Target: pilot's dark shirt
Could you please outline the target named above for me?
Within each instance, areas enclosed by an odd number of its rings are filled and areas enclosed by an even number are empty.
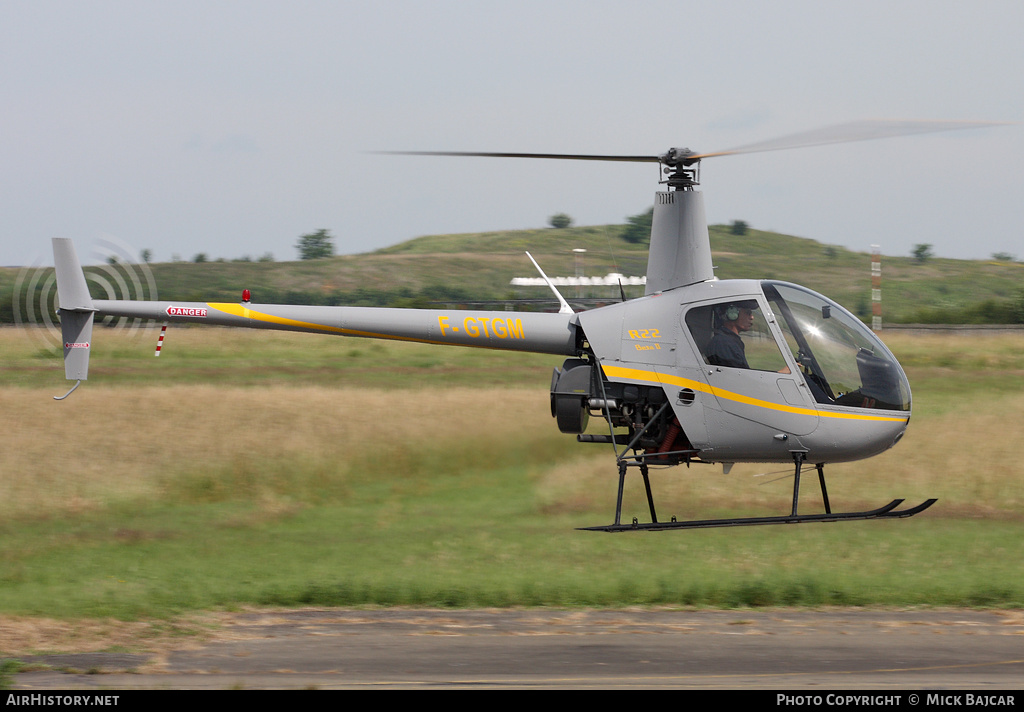
[[[717,330],[708,347],[706,359],[709,364],[737,368],[749,368],[745,353],[745,346],[740,336],[728,329],[722,327]]]

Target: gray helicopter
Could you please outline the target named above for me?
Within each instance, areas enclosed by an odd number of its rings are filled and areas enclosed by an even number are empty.
[[[578,442],[611,445],[619,473],[614,523],[585,529],[612,532],[911,517],[930,507],[935,499],[901,510],[902,498],[870,511],[833,512],[826,488],[824,465],[868,458],[893,447],[904,435],[912,412],[909,381],[893,354],[860,320],[837,303],[802,286],[775,280],[717,280],[714,274],[702,194],[698,190],[700,161],[708,157],[981,126],[978,122],[865,122],[832,127],[730,150],[703,154],[676,147],[660,155],[621,156],[520,153],[406,152],[398,154],[648,162],[660,164],[665,190],[656,192],[645,296],[576,314],[548,280],[560,304],[559,313],[411,309],[253,304],[246,289],[240,303],[93,300],[71,240],[53,238],[66,379],[77,381],[63,400],[87,377],[94,318],[110,316],[199,324],[293,331],[552,354],[567,357],[553,372],[550,391],[551,414],[561,432],[576,435]],[[650,485],[650,468],[705,463],[730,467],[736,462],[790,462],[794,470],[791,512],[782,515],[687,521],[658,520]],[[642,474],[652,521],[621,522],[623,489],[630,467]],[[798,514],[802,468],[816,467],[824,513]],[[599,432],[587,432],[591,417],[605,421]]]

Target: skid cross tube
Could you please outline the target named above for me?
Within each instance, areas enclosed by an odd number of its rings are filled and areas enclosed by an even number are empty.
[[[818,514],[798,514],[800,476],[802,465],[806,459],[806,451],[793,451],[794,476],[792,508],[790,515],[679,521],[674,517],[669,522],[659,522],[656,515],[647,466],[642,461],[638,464],[644,481],[652,522],[640,523],[635,517],[631,524],[622,524],[621,513],[625,476],[630,463],[620,459],[618,489],[614,524],[604,526],[584,527],[579,530],[613,532],[636,531],[661,531],[666,530],[815,522],[830,522],[875,519],[905,518],[916,515],[932,506],[938,500],[929,499],[914,507],[897,509],[903,503],[904,499],[895,499],[880,508],[865,511],[832,513],[824,477],[824,463],[816,463],[825,512]]]

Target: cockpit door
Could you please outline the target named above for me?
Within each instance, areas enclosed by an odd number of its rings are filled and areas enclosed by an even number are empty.
[[[740,298],[697,304],[686,311],[683,317],[683,326],[713,395],[722,411],[776,430],[781,434],[804,435],[814,432],[818,423],[817,409],[800,376],[793,373],[795,365],[788,362],[778,341],[779,335],[774,323],[775,319],[764,300],[753,295]]]

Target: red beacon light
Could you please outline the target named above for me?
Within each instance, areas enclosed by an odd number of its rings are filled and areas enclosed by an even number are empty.
[[[244,289],[242,295],[242,299],[243,303],[249,303],[251,300],[251,294],[249,289]]]

